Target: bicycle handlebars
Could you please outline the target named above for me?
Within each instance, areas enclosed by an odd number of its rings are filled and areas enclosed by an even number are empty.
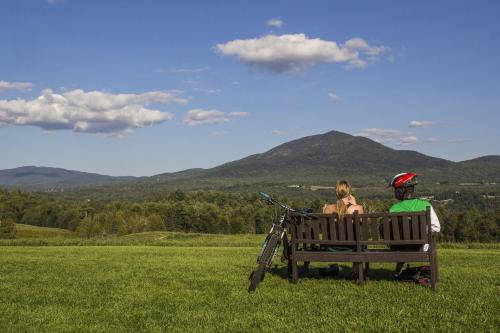
[[[280,202],[273,198],[268,194],[264,192],[259,192],[260,196],[269,204],[277,204],[283,208],[284,209],[290,212],[297,213],[305,217],[317,218],[315,217],[317,216],[311,215],[312,211],[309,211],[309,209],[305,210],[297,210],[290,207]]]

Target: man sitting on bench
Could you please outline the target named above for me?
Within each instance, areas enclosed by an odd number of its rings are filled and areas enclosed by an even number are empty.
[[[418,183],[416,179],[418,174],[412,173],[400,173],[393,177],[393,178],[387,187],[393,187],[395,196],[400,201],[394,205],[388,210],[392,213],[403,212],[416,212],[425,211],[429,206],[431,211],[431,228],[433,232],[440,232],[440,222],[431,204],[427,201],[419,199],[413,198],[414,194],[414,188]],[[391,250],[402,251],[427,251],[430,245],[426,244],[422,246],[418,245],[399,245],[391,246]],[[402,262],[398,262],[393,277],[398,278],[404,263]]]

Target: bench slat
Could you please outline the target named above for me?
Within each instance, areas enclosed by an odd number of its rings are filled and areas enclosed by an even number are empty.
[[[422,240],[392,240],[388,241],[382,240],[377,241],[369,240],[367,241],[360,241],[360,244],[365,245],[401,245],[410,244],[414,245],[418,244],[422,244],[422,245],[426,243],[426,241]]]
[[[318,221],[312,221],[312,238],[317,239],[321,239],[320,229],[320,225],[319,225]]]
[[[342,240],[341,241],[348,239],[346,237],[345,227],[345,223],[344,222],[339,220],[337,224],[338,226],[338,240]]]
[[[362,232],[362,236],[361,239],[364,240],[368,240],[370,239],[369,230],[369,226],[370,222],[368,218],[362,219],[360,217],[361,228]]]
[[[410,240],[411,238],[410,231],[410,227],[409,216],[405,214],[405,215],[402,216],[403,232],[403,239],[406,240]]]
[[[319,219],[319,226],[320,232],[322,236],[321,239],[324,240],[328,240],[328,228],[327,224],[328,222],[326,217],[323,217]]]
[[[383,230],[384,236],[383,234],[384,240],[389,240],[391,239],[390,235],[391,233],[390,226],[390,222],[388,217],[383,217]]]
[[[396,262],[400,261],[409,262],[429,262],[429,254],[422,252],[399,252],[395,251],[379,252],[350,252],[344,253],[320,251],[299,251],[296,255],[298,261],[313,261],[336,262]]]
[[[347,240],[351,241],[355,240],[354,235],[354,220],[352,217],[348,216],[340,223],[345,223],[347,231]]]
[[[330,233],[329,234],[329,240],[333,240],[334,241],[339,239],[338,237],[337,226],[338,228],[337,217],[335,216],[333,217],[328,218],[329,224]]]
[[[416,240],[420,240],[421,239],[420,236],[419,223],[419,219],[418,215],[413,215],[411,218],[411,227],[412,239]]]
[[[301,240],[303,239],[303,225],[302,221],[297,221],[296,226],[296,239],[300,241]]]
[[[400,236],[398,219],[397,217],[393,217],[391,220],[392,230],[392,239],[395,240],[400,240]]]
[[[337,241],[325,240],[316,240],[313,239],[309,240],[302,240],[301,243],[304,244],[312,244],[331,245],[337,245],[341,246],[348,245],[356,245],[356,241],[350,241],[346,240],[342,241],[336,240]]]
[[[379,238],[378,225],[378,219],[373,217],[368,220],[370,220],[371,230],[371,239],[376,240],[380,239]]]
[[[425,216],[420,216],[419,219],[420,235],[420,239],[425,240],[427,240],[428,237],[427,232],[427,217]]]

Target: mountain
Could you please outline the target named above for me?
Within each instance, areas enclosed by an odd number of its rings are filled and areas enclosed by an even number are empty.
[[[68,170],[59,168],[27,166],[17,168],[0,170],[0,185],[8,187],[39,188],[47,189],[51,187],[69,187],[89,185],[99,185],[115,183],[133,179],[135,177],[116,177],[84,172]]]
[[[456,162],[429,156],[411,150],[396,150],[364,137],[356,136],[334,131],[323,134],[310,136],[291,141],[278,146],[264,153],[252,155],[242,159],[224,164],[211,169],[197,170],[196,174],[190,174],[184,179],[201,183],[210,183],[210,181],[243,183],[272,182],[293,184],[316,183],[333,183],[340,178],[350,179],[362,184],[378,184],[385,181],[397,172],[412,171],[417,172],[428,180],[435,182],[449,182],[454,183],[469,182],[495,181],[500,179],[500,156],[488,156],[464,162]],[[182,173],[155,175],[164,182],[176,182],[183,179]]]
[[[307,184],[311,185],[334,184],[337,180],[345,178],[357,186],[379,186],[398,172],[411,171],[418,173],[426,183],[449,183],[453,184],[481,182],[500,182],[500,156],[496,155],[482,157],[462,162],[455,162],[422,154],[414,151],[392,149],[365,137],[355,136],[335,131],[305,137],[285,143],[263,153],[253,155],[209,169],[190,169],[179,172],[161,174],[149,177],[113,177],[61,169],[49,168],[25,167],[0,171],[0,185],[40,188],[111,184],[115,189],[123,192],[141,189],[141,191],[156,191],[180,187],[193,189],[234,186],[245,186],[258,183],[287,184]]]

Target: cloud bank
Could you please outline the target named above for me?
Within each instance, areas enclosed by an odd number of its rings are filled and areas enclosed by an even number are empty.
[[[211,124],[217,124],[230,122],[232,120],[229,118],[241,118],[249,116],[251,114],[248,112],[238,111],[226,113],[215,109],[208,110],[200,109],[192,109],[187,112],[184,122],[189,126],[193,126]]]
[[[208,124],[217,124],[229,122],[230,120],[225,114],[224,112],[217,110],[213,109],[209,110],[197,109],[192,109],[187,112],[184,122],[185,123],[190,126],[194,126]]]
[[[284,136],[288,134],[289,133],[280,130],[274,129],[276,130],[272,130],[271,133],[273,135],[280,136]]]
[[[422,128],[429,127],[435,125],[435,122],[426,120],[422,120],[420,121],[416,120],[412,120],[411,122],[410,120],[409,127],[412,128]]]
[[[388,47],[380,46],[371,46],[364,40],[360,38],[353,38],[342,44],[317,38],[310,38],[303,34],[293,34],[277,35],[271,34],[263,37],[243,40],[235,40],[215,46],[215,51],[224,56],[234,56],[251,66],[265,69],[278,73],[296,73],[301,72],[317,64],[326,63],[343,63],[350,67],[362,68],[366,67],[369,61],[375,61],[383,53],[388,51]]]
[[[235,112],[230,112],[229,115],[231,117],[246,117],[250,115],[250,113],[249,112],[237,111]]]
[[[361,129],[361,132],[355,135],[367,137],[377,142],[386,144],[409,145],[414,144],[418,142],[418,138],[415,136],[407,133],[392,129],[369,128]]]
[[[90,133],[103,133],[116,134],[130,131],[134,129],[154,125],[172,119],[173,114],[152,109],[145,107],[155,102],[162,104],[173,102],[185,104],[187,101],[174,92],[153,91],[140,94],[115,94],[97,91],[85,91],[78,89],[58,94],[49,89],[45,89],[40,96],[32,100],[17,99],[13,100],[0,100],[0,125],[36,126],[48,131],[61,130],[71,130],[75,132]]]
[[[32,83],[28,82],[14,82],[0,81],[0,92],[8,90],[14,90],[29,91],[34,86]]]

